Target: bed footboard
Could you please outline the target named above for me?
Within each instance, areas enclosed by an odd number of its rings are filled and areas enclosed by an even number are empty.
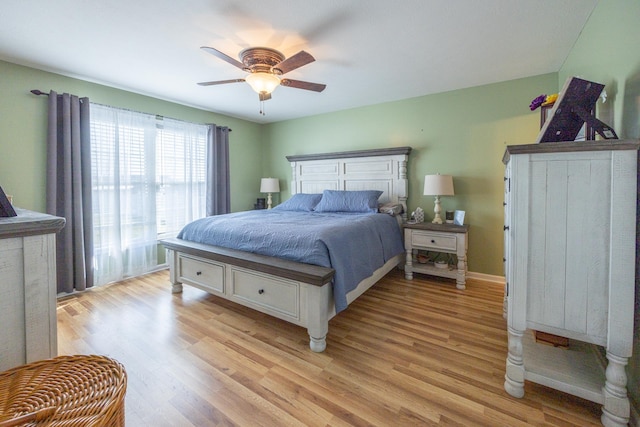
[[[223,248],[175,239],[161,240],[167,250],[170,269],[170,278],[173,293],[180,293],[185,283],[215,295],[254,309],[281,319],[307,328],[310,338],[310,349],[315,352],[325,351],[329,320],[334,306],[331,283],[335,270],[328,268],[305,264]]]

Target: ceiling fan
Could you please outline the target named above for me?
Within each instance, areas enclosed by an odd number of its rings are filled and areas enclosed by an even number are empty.
[[[261,102],[271,99],[271,94],[279,85],[318,92],[322,92],[326,88],[326,84],[321,84],[279,77],[316,60],[314,57],[305,51],[301,51],[292,56],[287,58],[280,52],[274,49],[263,47],[253,47],[242,50],[239,55],[241,62],[211,47],[202,46],[201,49],[249,73],[244,79],[237,79],[203,82],[198,83],[198,85],[205,86],[243,82],[247,82],[258,95]]]

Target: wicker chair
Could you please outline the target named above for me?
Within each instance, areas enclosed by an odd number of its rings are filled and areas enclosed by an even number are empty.
[[[8,370],[0,374],[0,427],[26,426],[51,427],[102,427],[125,426],[124,404],[127,381],[126,371],[121,363],[107,357],[90,355],[64,356],[35,362]]]

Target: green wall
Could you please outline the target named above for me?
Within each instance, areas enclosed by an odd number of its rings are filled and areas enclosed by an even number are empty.
[[[261,125],[141,95],[59,75],[0,61],[0,129],[0,185],[7,194],[13,195],[16,207],[45,212],[45,176],[47,112],[47,97],[33,95],[29,91],[36,88],[45,91],[54,90],[60,93],[66,92],[81,96],[87,96],[93,102],[194,122],[209,123],[230,127],[231,201],[233,211],[251,209],[259,192],[259,181],[262,175],[263,146]]]
[[[559,73],[559,85],[563,84],[567,77],[576,76],[605,84],[608,97],[606,103],[598,102],[598,117],[612,126],[620,138],[640,139],[640,56],[638,52],[640,45],[640,26],[638,22],[640,15],[640,2],[636,0],[601,0],[597,6],[565,63]],[[628,366],[628,386],[636,411],[640,410],[640,284],[636,278],[635,329],[633,355]]]
[[[503,166],[501,160],[506,145],[533,143],[539,131],[539,113],[529,111],[529,102],[539,94],[557,92],[557,74],[545,75],[443,93],[271,124],[265,126],[265,141],[270,162],[269,174],[280,179],[283,186],[280,196],[284,200],[290,196],[291,167],[284,156],[289,155],[403,146],[413,147],[408,167],[409,185],[409,209],[424,208],[428,219],[433,217],[434,198],[422,195],[424,175],[434,173],[453,174],[456,196],[442,198],[442,210],[466,210],[465,222],[470,224],[469,250],[468,257],[470,271],[503,276],[503,236]]]

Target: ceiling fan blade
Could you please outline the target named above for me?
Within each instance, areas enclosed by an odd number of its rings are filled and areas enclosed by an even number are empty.
[[[246,80],[242,79],[231,79],[231,80],[211,81],[207,82],[203,82],[197,83],[198,85],[203,86],[207,86],[224,84],[233,83],[243,82]]]
[[[281,74],[285,74],[293,70],[315,61],[315,58],[310,54],[304,51],[301,51],[296,54],[284,60],[272,68],[282,71]]]
[[[270,93],[266,93],[262,92],[263,93],[259,93],[259,100],[262,101],[270,100],[271,99],[271,95]]]
[[[300,89],[311,90],[309,91],[322,92],[326,88],[326,84],[321,84],[289,79],[282,79],[280,85]]]
[[[239,68],[244,70],[245,69],[245,65],[244,64],[229,56],[219,51],[214,48],[205,46],[202,46],[201,49]]]

